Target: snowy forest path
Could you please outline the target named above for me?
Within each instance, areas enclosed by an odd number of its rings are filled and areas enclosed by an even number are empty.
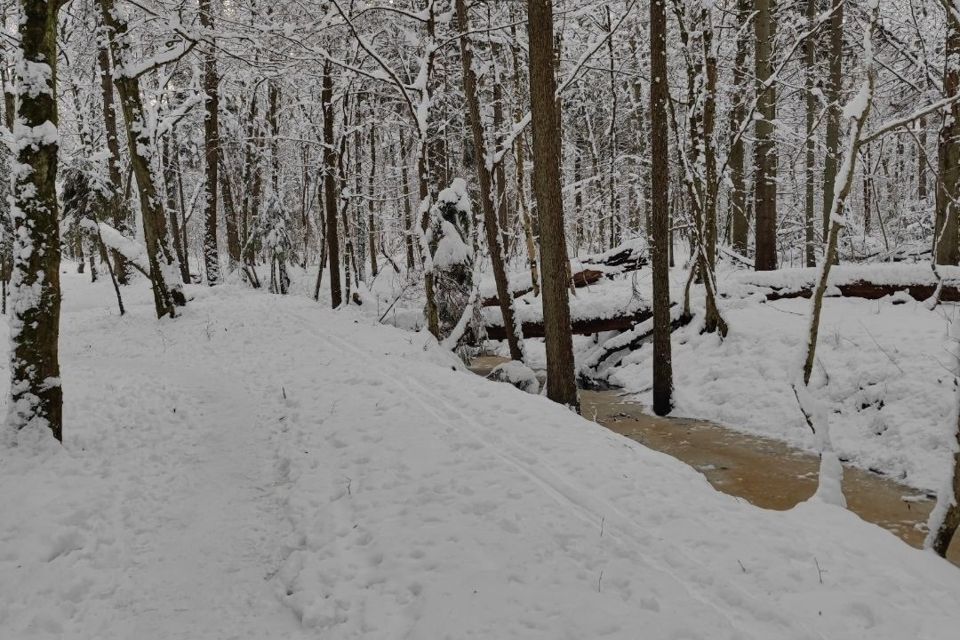
[[[199,359],[172,377],[162,376],[172,407],[150,407],[149,412],[169,411],[169,418],[160,428],[129,431],[146,458],[132,458],[115,476],[122,480],[122,544],[129,546],[130,562],[125,578],[126,592],[116,637],[152,638],[162,628],[165,640],[206,638],[257,639],[301,637],[300,624],[280,602],[271,579],[281,561],[282,544],[291,533],[284,517],[277,476],[272,460],[262,454],[271,449],[269,424],[255,408],[266,403],[264,391],[232,379],[225,380],[219,367],[197,366]]]

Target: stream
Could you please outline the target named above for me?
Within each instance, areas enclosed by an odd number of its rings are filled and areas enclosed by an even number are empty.
[[[671,455],[701,472],[716,490],[742,498],[759,507],[776,510],[786,510],[811,497],[817,488],[818,456],[772,439],[745,434],[704,420],[653,416],[646,413],[646,408],[618,389],[597,391],[580,390],[581,410],[583,416],[655,450]],[[926,493],[865,470],[844,464],[843,492],[849,509],[865,520],[887,529],[912,546],[921,548],[925,535],[925,524],[935,501]],[[494,356],[482,356],[473,359],[469,368],[475,373],[485,376],[506,358]],[[948,553],[948,560],[960,567],[960,542],[955,540]]]

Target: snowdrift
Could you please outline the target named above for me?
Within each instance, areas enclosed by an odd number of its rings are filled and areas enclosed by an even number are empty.
[[[63,328],[66,417],[64,449],[23,436],[19,447],[0,450],[0,638],[124,639],[323,638],[711,638],[954,639],[960,623],[960,570],[833,506],[806,503],[789,512],[768,512],[715,492],[698,473],[675,460],[614,434],[546,400],[470,374],[425,336],[382,326],[358,312],[332,313],[307,300],[226,287],[188,289],[195,298],[177,321],[155,321],[146,288],[128,293],[131,314],[116,318],[107,284],[93,286],[67,275]]]

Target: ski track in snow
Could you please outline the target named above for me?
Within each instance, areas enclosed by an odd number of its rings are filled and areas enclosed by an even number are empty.
[[[474,377],[422,335],[379,326],[356,311],[332,313],[307,300],[221,288],[190,288],[196,298],[175,322],[152,320],[147,291],[137,291],[130,318],[110,316],[107,288],[95,298],[78,278],[68,278],[64,335],[67,451],[28,442],[0,459],[0,637],[85,639],[512,638],[952,638],[956,629],[960,571],[839,509],[812,503],[784,513],[763,511],[713,491],[698,472],[573,415],[544,399]]]

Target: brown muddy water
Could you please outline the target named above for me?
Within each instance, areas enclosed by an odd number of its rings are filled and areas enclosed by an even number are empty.
[[[744,434],[706,421],[682,418],[663,418],[647,414],[645,407],[617,390],[580,390],[582,415],[618,433],[678,459],[700,471],[716,490],[742,498],[759,507],[776,510],[787,510],[812,496],[817,486],[818,457],[772,439]],[[843,491],[849,508],[865,520],[887,529],[914,547],[920,547],[925,537],[925,523],[935,501],[923,492],[868,471],[844,465]],[[493,356],[483,356],[473,359],[470,368],[473,372],[484,376],[506,359]],[[955,540],[948,553],[948,560],[960,567],[960,541]]]

